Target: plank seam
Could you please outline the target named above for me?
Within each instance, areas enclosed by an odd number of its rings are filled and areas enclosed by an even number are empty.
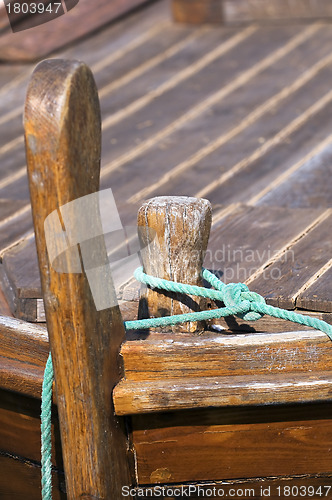
[[[332,133],[327,138],[322,141],[315,147],[306,155],[283,173],[274,180],[271,184],[267,186],[256,195],[251,198],[248,202],[249,206],[250,204],[254,205],[268,194],[272,192],[276,189],[286,181],[298,170],[315,156],[321,152],[329,145],[331,145],[332,139]],[[332,98],[332,91],[331,96]]]
[[[292,297],[294,301],[296,306],[297,299],[298,299],[300,295],[314,284],[317,279],[318,279],[331,269],[332,265],[332,258],[315,273]]]
[[[261,146],[254,151],[250,156],[243,159],[228,170],[217,179],[198,192],[195,196],[200,197],[204,196],[216,188],[220,186],[253,163],[254,162],[265,155],[270,149],[277,145],[288,136],[293,133],[302,126],[313,116],[319,112],[322,108],[332,100],[332,89],[320,99],[313,104],[309,108]],[[255,200],[254,196],[251,200]]]
[[[252,26],[237,34],[221,44],[210,53],[206,54],[197,61],[181,71],[155,89],[136,100],[119,111],[109,116],[103,123],[103,131],[120,121],[138,111],[163,94],[175,87],[180,83],[192,76],[196,73],[200,71],[213,61],[231,50],[247,38],[257,30],[257,28]]]
[[[160,31],[170,24],[169,21],[165,21],[152,28],[145,33],[137,37],[130,42],[124,47],[108,55],[104,58],[97,62],[91,66],[91,70],[95,73],[97,73],[109,66],[118,60],[123,57],[131,51],[137,48],[144,43],[157,34],[160,34]]]
[[[103,97],[121,86],[126,84],[154,67],[164,61],[171,57],[181,50],[188,44],[189,44],[207,31],[205,27],[189,35],[184,39],[176,43],[161,53],[153,57],[130,71],[123,76],[103,87],[99,92],[99,96],[102,100]],[[106,121],[111,118],[116,120],[117,113],[113,114],[104,121],[104,128],[108,126]],[[126,109],[120,111],[120,113],[123,113]]]
[[[306,71],[290,85],[279,92],[267,100],[261,105],[256,108],[236,126],[202,148],[185,160],[170,170],[157,181],[151,185],[143,189],[129,200],[137,201],[143,196],[150,194],[154,190],[160,187],[173,179],[177,175],[188,169],[226,143],[259,119],[272,108],[288,97],[294,92],[298,90],[314,77],[327,65],[332,62],[332,56],[329,54],[313,66]]]
[[[293,238],[269,259],[258,269],[245,281],[246,285],[252,282],[257,278],[269,267],[276,262],[293,246],[297,243],[304,237],[308,235],[313,229],[328,218],[332,212],[332,209],[327,209],[322,213],[303,230],[299,233]]]
[[[132,160],[152,147],[158,142],[165,138],[189,121],[197,117],[216,103],[220,101],[236,89],[250,81],[253,77],[284,56],[311,36],[319,29],[320,25],[318,24],[306,29],[291,39],[288,43],[281,47],[247,70],[243,72],[234,80],[230,82],[216,92],[209,96],[203,101],[197,104],[163,129],[128,152],[122,155],[104,167],[101,172],[101,176],[103,177],[118,168]],[[135,199],[133,196],[127,201],[131,202]]]

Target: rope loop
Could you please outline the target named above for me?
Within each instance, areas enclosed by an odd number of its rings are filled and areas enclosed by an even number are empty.
[[[230,283],[225,286],[223,293],[223,301],[226,307],[232,311],[233,311],[233,314],[247,321],[255,321],[261,318],[264,315],[259,312],[252,311],[251,306],[252,303],[261,302],[265,303],[265,299],[260,295],[258,293],[252,292],[249,289],[244,283]]]

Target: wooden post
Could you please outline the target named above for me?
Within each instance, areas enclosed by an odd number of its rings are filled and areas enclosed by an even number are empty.
[[[54,369],[67,492],[68,499],[121,499],[121,486],[130,484],[129,469],[126,455],[127,443],[122,423],[114,414],[112,400],[112,390],[120,377],[118,350],[125,334],[121,316],[118,306],[97,312],[85,272],[58,272],[52,268],[47,252],[44,230],[44,221],[49,214],[57,210],[61,221],[60,207],[81,197],[99,191],[101,132],[99,103],[94,79],[88,67],[79,61],[45,60],[38,65],[32,76],[27,93],[24,120],[27,159],[32,208],[45,309]],[[106,250],[99,241],[98,253],[101,258],[106,255]],[[98,227],[98,206],[94,214],[90,215]],[[82,212],[82,219],[86,218],[88,214]],[[68,265],[72,264],[68,251]]]
[[[201,273],[204,256],[207,246],[211,223],[211,204],[208,200],[186,197],[156,197],[143,204],[138,213],[139,234],[142,248],[141,253],[145,272],[157,277],[194,285],[202,285]],[[197,297],[189,297],[184,295],[172,293],[161,294],[148,288],[146,296],[141,299],[139,317],[153,317],[180,314],[204,309],[205,300]],[[204,322],[191,322],[171,327],[173,332],[198,332],[203,331],[205,326]]]

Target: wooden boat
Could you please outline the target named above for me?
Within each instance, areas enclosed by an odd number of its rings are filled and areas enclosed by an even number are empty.
[[[217,307],[216,303],[194,304],[178,295],[170,297],[150,291],[138,301],[138,286],[128,279],[118,292],[120,305],[97,311],[86,271],[73,273],[59,272],[49,262],[44,231],[44,219],[55,211],[60,216],[62,206],[107,187],[99,183],[100,115],[96,86],[87,65],[61,58],[41,62],[30,79],[24,120],[31,200],[42,289],[41,293],[34,243],[24,205],[11,226],[10,202],[1,201],[9,216],[2,226],[2,310],[8,312],[0,317],[1,420],[0,497],[8,499],[40,499],[40,398],[44,367],[51,348],[56,380],[53,414],[53,498],[119,499],[125,496],[176,496],[254,498],[319,497],[331,495],[331,342],[325,334],[266,316],[253,323],[232,316],[206,325],[191,323],[161,331],[125,332],[123,322],[147,311],[151,315],[168,314],[199,307]],[[330,95],[324,73],[331,56],[317,43],[309,57],[316,59],[316,49],[323,57],[276,97],[246,116],[246,124],[235,125],[229,137],[247,128],[262,113],[291,96],[295,110],[284,108],[279,118],[265,119],[258,130],[268,133],[285,112],[288,122],[276,136],[267,137],[249,157],[233,165],[234,184],[245,182],[247,187],[236,191],[236,203],[229,203],[231,195],[217,203],[216,189],[233,178],[226,172],[195,190],[196,199],[168,196],[140,206],[139,225],[146,223],[157,232],[154,251],[143,263],[147,271],[193,284],[200,283],[200,270],[206,245],[205,266],[222,272],[224,281],[247,281],[252,289],[264,295],[270,304],[299,311],[331,323],[330,277],[331,271],[331,219],[329,177],[322,175],[329,152],[329,109]],[[288,29],[289,43],[259,68],[290,52],[315,36],[328,39],[330,35],[322,26]],[[180,175],[169,191],[175,196],[188,179],[185,174],[205,153],[210,154],[229,139],[217,137],[199,150],[198,156],[182,161],[172,175]],[[130,171],[120,174],[142,191],[141,198],[158,193],[161,173],[146,185]],[[280,159],[265,184],[261,182],[260,158],[266,162],[271,148],[271,157]],[[318,98],[308,108],[308,92],[296,92],[312,78],[320,83]],[[210,207],[198,199],[204,195],[213,201],[214,219],[208,245]],[[316,137],[303,144],[315,124],[319,125],[319,143]],[[281,160],[300,144],[302,149],[284,165]],[[142,203],[134,190],[130,212]],[[275,37],[271,44],[279,45],[280,33],[270,28]],[[188,269],[188,252],[198,256]],[[190,133],[196,141],[202,133],[202,127]],[[184,154],[188,155],[190,143],[183,142]],[[156,148],[153,161],[165,150]],[[304,112],[298,117],[299,107],[303,99]],[[199,117],[200,103],[191,114]],[[297,70],[293,68],[286,77],[292,79]],[[211,120],[221,126],[217,113]],[[134,157],[145,149],[138,145]],[[144,174],[153,175],[147,164]],[[252,172],[243,171],[253,164]],[[252,180],[251,194],[247,183]]]

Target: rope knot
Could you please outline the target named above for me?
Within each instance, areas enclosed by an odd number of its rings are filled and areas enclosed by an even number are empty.
[[[230,309],[233,313],[235,315],[246,321],[254,321],[259,319],[264,315],[261,313],[253,310],[253,304],[258,302],[265,303],[265,299],[259,294],[255,292],[250,291],[247,285],[240,283],[231,283],[226,285],[223,292],[223,301],[226,307]]]

